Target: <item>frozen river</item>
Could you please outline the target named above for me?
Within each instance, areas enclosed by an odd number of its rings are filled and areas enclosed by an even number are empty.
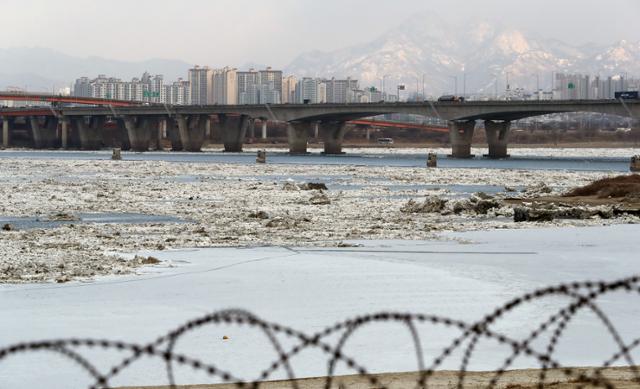
[[[481,148],[471,150],[476,157],[471,159],[463,159],[447,158],[450,150],[442,148],[438,149],[384,149],[366,148],[364,149],[347,149],[344,155],[323,156],[319,150],[313,150],[307,155],[290,155],[283,149],[268,150],[268,163],[273,164],[300,165],[334,165],[408,167],[425,167],[427,153],[431,151],[438,153],[438,166],[442,168],[475,168],[498,169],[601,171],[628,172],[630,157],[640,153],[640,149],[514,149],[510,151],[511,158],[503,160],[493,160],[481,157],[489,151]],[[225,153],[213,150],[208,150],[202,153],[169,152],[123,153],[123,159],[134,161],[153,161],[206,163],[255,164],[255,150],[248,149],[243,153]],[[8,150],[0,152],[0,158],[73,160],[101,160],[110,158],[111,151],[30,151]]]
[[[220,248],[147,252],[167,262],[143,270],[139,276],[107,277],[90,282],[75,282],[62,285],[0,285],[0,344],[5,345],[28,340],[76,337],[90,337],[146,343],[193,318],[225,308],[244,308],[269,321],[278,322],[312,334],[331,324],[357,315],[389,310],[440,315],[472,323],[510,299],[538,288],[563,282],[593,279],[613,280],[640,273],[640,264],[637,260],[639,225],[622,225],[605,227],[502,230],[445,234],[446,241],[362,241],[360,248],[294,248],[278,247]],[[179,341],[175,350],[214,364],[246,380],[254,379],[277,357],[259,330],[233,326],[206,327],[187,335]],[[409,371],[417,368],[410,337],[403,325],[382,323],[365,327],[348,341],[344,352],[374,372]],[[85,387],[91,382],[86,375],[54,354],[43,353],[13,357],[0,363],[0,388],[37,388],[47,381],[47,388]],[[566,366],[599,365],[616,351],[610,336],[593,314],[584,311],[571,321],[554,357]],[[490,329],[521,339],[570,300],[556,296],[529,303],[502,318]],[[597,301],[628,343],[639,335],[637,321],[640,311],[637,294],[615,293]],[[144,358],[111,382],[111,386],[166,384],[162,362]],[[424,324],[419,329],[427,364],[460,332]],[[510,350],[491,341],[480,341],[469,368],[476,370],[497,369]],[[327,357],[318,351],[305,351],[291,362],[297,376],[325,375]],[[104,371],[119,360],[117,353],[78,349]],[[179,383],[208,383],[205,375],[187,369],[175,372]],[[460,365],[461,352],[455,352],[441,367],[456,370]],[[518,358],[513,367],[539,367],[533,359]],[[296,343],[279,336],[288,349]],[[337,373],[350,373],[341,364]],[[281,369],[272,378],[286,377]],[[543,343],[533,344],[542,350]]]

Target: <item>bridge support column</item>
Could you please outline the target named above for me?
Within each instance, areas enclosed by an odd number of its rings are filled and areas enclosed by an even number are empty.
[[[288,122],[287,131],[289,146],[289,154],[307,154],[307,148],[309,136],[309,131],[311,126],[311,122],[293,122],[289,123]]]
[[[181,140],[180,133],[177,121],[177,119],[171,118],[166,119],[166,131],[167,137],[171,143],[171,151],[182,151],[184,148]]]
[[[102,132],[104,127],[105,117],[95,116],[93,117],[79,117],[73,119],[73,123],[78,132],[80,143],[81,150],[99,150],[102,146]]]
[[[124,120],[120,118],[117,121],[117,138],[115,144],[116,148],[118,145],[122,151],[127,151],[131,150],[131,145],[127,128]]]
[[[61,148],[63,149],[67,149],[68,147],[69,133],[69,119],[65,118],[61,118]]]
[[[322,130],[323,139],[324,143],[324,154],[343,154],[342,149],[342,144],[346,130],[346,122],[338,121],[340,122],[321,122],[320,126]]]
[[[164,151],[163,143],[163,139],[165,138],[167,122],[166,118],[159,119],[158,126],[156,133],[155,145],[155,149],[158,151]]]
[[[29,117],[34,146],[37,149],[54,148],[57,138],[57,131],[58,119],[54,117],[47,117],[41,122],[38,117]]]
[[[147,117],[126,116],[124,119],[124,123],[127,133],[131,150],[138,152],[143,152],[148,151],[151,141],[155,133],[155,128],[157,128],[157,118]]]
[[[471,149],[471,144],[475,126],[475,120],[461,122],[459,121],[449,121],[449,132],[452,149],[451,157],[456,158],[472,158]]]
[[[248,115],[232,116],[225,114],[218,114],[218,125],[224,145],[224,152],[242,152],[243,144],[248,127],[253,125],[253,121]]]
[[[176,120],[181,144],[184,150],[190,152],[200,152],[206,136],[208,118],[207,115],[178,115],[175,120]]]
[[[488,157],[494,159],[507,158],[508,156],[507,149],[508,135],[510,127],[510,121],[496,122],[488,120],[484,122],[486,135],[488,143],[489,149]]]
[[[9,127],[10,123],[10,119],[6,117],[4,119],[3,117],[2,138],[2,146],[5,148],[9,147],[10,143],[10,129]]]
[[[267,139],[267,120],[263,120],[262,123],[262,133],[261,135],[262,139]]]

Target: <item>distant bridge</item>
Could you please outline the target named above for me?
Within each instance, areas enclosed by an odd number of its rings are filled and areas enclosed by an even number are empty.
[[[347,122],[352,125],[371,126],[387,128],[408,129],[414,129],[428,131],[433,132],[437,132],[448,133],[449,131],[447,127],[440,127],[431,125],[427,125],[416,123],[411,123],[395,121],[374,120],[358,119]]]
[[[66,147],[70,131],[78,136],[82,148],[89,149],[101,147],[101,135],[105,122],[116,122],[120,129],[122,147],[144,152],[163,135],[170,139],[174,150],[199,151],[205,138],[205,134],[212,128],[220,132],[226,151],[241,151],[246,132],[256,118],[263,121],[263,135],[266,135],[266,120],[287,122],[290,153],[306,153],[310,133],[317,127],[322,132],[325,153],[332,154],[341,153],[343,139],[348,122],[378,115],[398,113],[434,117],[448,121],[453,156],[461,158],[470,157],[471,141],[477,121],[483,120],[489,146],[489,157],[502,158],[507,156],[508,135],[511,121],[533,116],[572,112],[592,112],[636,118],[640,118],[640,100],[501,101],[436,102],[396,103],[237,105],[209,105],[197,106],[141,105],[129,102],[130,106],[112,105],[101,99],[101,106],[69,107],[53,107],[47,111],[32,108],[18,109],[0,109],[0,116],[3,121],[3,145],[9,146],[11,127],[17,120],[23,120],[33,133],[34,147]]]
[[[61,95],[37,93],[17,92],[6,92],[0,91],[0,101],[12,101],[43,102],[55,104],[60,103],[74,104],[91,105],[104,106],[125,107],[145,104],[140,102],[98,98],[66,96]]]

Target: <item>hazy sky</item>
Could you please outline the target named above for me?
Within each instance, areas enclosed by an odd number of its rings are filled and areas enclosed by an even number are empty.
[[[314,49],[329,50],[369,41],[418,12],[436,12],[448,22],[464,28],[463,20],[470,17],[496,21],[547,37],[557,38],[577,45],[590,42],[609,44],[621,39],[640,41],[640,0],[250,0],[187,0],[177,1],[155,0],[0,0],[2,15],[0,26],[0,47],[38,46],[56,49],[68,54],[82,56],[97,55],[113,59],[138,60],[153,58],[183,59],[187,62],[220,66],[227,64],[237,66],[252,62],[281,66],[288,64],[297,54]]]

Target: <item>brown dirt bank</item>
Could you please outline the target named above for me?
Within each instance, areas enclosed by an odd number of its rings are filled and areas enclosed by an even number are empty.
[[[366,377],[355,375],[334,377],[332,388],[371,389],[383,386],[389,389],[398,389],[415,388],[420,373],[414,372],[408,373],[388,373],[375,375],[379,382],[378,386],[372,386]],[[533,389],[538,387],[540,370],[530,369],[526,370],[515,370],[506,372],[494,388],[500,389]],[[602,377],[615,388],[623,389],[640,388],[640,384],[634,381],[633,369],[626,367],[610,368],[602,370]],[[557,389],[594,388],[574,378],[569,378],[560,370],[548,370],[544,387]],[[428,387],[434,389],[457,388],[459,371],[441,371],[435,373],[428,382]],[[464,388],[471,389],[487,388],[496,372],[468,372],[464,382]],[[324,389],[326,378],[321,377],[295,380],[300,389]],[[235,384],[216,384],[214,385],[192,385],[178,386],[179,389],[237,389]],[[281,381],[268,381],[263,383],[259,386],[264,389],[292,388],[290,381],[283,380]],[[592,376],[594,368],[579,368],[574,370],[575,375]],[[160,387],[129,387],[120,389],[168,389],[167,385]]]
[[[548,204],[561,204],[573,206],[615,206],[619,212],[628,212],[636,214],[640,213],[640,174],[630,174],[600,179],[583,186],[577,187],[560,196],[541,196],[533,198],[521,199],[509,199],[505,202],[512,204],[519,204],[525,202],[530,202]]]
[[[620,198],[623,200],[638,201],[640,198],[640,174],[632,174],[630,175],[624,175],[608,178],[601,179],[584,186],[574,189],[567,193],[564,197],[573,197],[596,196],[599,198]]]

